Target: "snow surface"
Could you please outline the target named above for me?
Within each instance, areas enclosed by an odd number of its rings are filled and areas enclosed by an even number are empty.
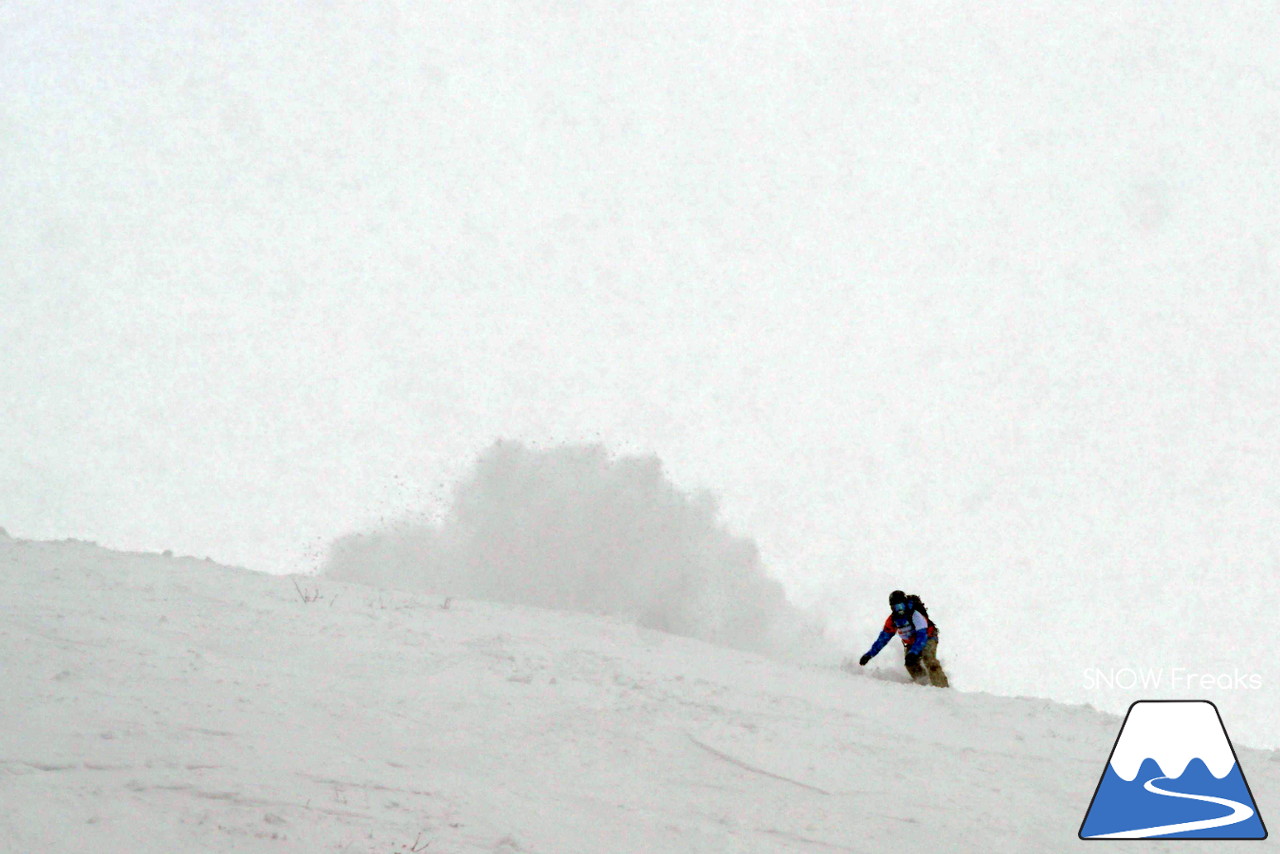
[[[1083,707],[917,687],[826,668],[799,666],[649,630],[619,619],[390,591],[323,579],[271,576],[188,558],[111,552],[82,542],[29,542],[0,537],[0,797],[0,850],[22,852],[398,852],[645,852],[882,851],[888,848],[943,851],[1052,851],[1071,846],[1119,727],[1119,719]],[[1240,750],[1241,762],[1263,813],[1280,799],[1280,754]],[[1140,841],[1138,850],[1186,852],[1186,845]]]
[[[1134,705],[1127,717],[1110,762],[1117,774],[1126,781],[1135,780],[1144,759],[1154,759],[1165,775],[1172,778],[1179,778],[1192,759],[1200,758],[1216,778],[1224,778],[1236,764],[1226,732],[1215,709],[1209,702],[1141,702]]]

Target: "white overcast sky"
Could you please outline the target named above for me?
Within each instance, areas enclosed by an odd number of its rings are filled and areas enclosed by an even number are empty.
[[[273,571],[314,569],[329,539],[404,511],[429,510],[492,440],[601,441],[619,453],[656,453],[677,485],[717,492],[730,526],[760,543],[765,561],[802,601],[822,600],[838,613],[855,577],[921,584],[957,607],[1016,599],[1071,626],[1100,600],[1156,601],[1139,615],[1164,638],[1193,615],[1204,627],[1179,650],[1203,649],[1224,592],[1275,604],[1279,525],[1280,9],[1272,4],[724,2],[180,2],[28,0],[0,6],[0,521],[15,537],[81,537],[117,547],[172,550]]]

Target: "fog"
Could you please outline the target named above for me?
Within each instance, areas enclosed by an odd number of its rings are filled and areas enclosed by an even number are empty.
[[[1087,688],[1086,670],[1141,665],[1209,672],[1255,669],[1269,692],[1280,684],[1274,665],[1227,627],[1276,612],[1280,296],[1280,16],[1190,2],[1047,5],[516,2],[265,5],[246,0],[195,8],[159,0],[62,4],[30,0],[0,10],[0,380],[7,406],[0,432],[0,521],[16,538],[79,537],[122,548],[169,550],[277,572],[318,570],[333,540],[416,512],[442,515],[484,451],[498,438],[543,446],[598,444],[619,456],[655,457],[679,494],[714,493],[726,535],[756,543],[760,565],[798,607],[819,606],[830,633],[856,652],[875,634],[887,589],[912,586],[928,599],[961,686],[1125,706],[1130,693]],[[1262,704],[1255,692],[1217,696],[1237,717]]]

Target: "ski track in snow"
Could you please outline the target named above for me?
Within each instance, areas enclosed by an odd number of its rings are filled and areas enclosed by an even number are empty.
[[[815,786],[761,769],[737,759],[704,743],[690,734],[689,739],[697,746],[720,759],[744,770],[793,785],[824,795],[829,795],[833,793]]]

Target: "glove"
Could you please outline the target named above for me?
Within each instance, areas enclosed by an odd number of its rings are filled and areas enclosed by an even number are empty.
[[[910,652],[905,655],[905,665],[909,668],[913,668],[918,665],[920,657],[919,654]]]
[[[868,654],[863,654],[859,660],[859,666],[865,666],[872,657]]]

